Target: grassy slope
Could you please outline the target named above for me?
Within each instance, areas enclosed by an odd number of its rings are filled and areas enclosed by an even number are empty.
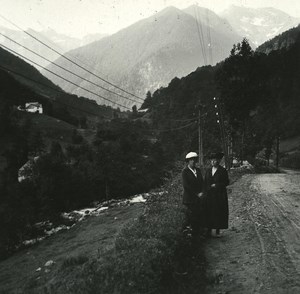
[[[27,293],[44,293],[45,288],[52,289],[57,289],[53,293],[67,293],[67,289],[71,286],[75,279],[79,280],[84,262],[98,257],[114,246],[115,238],[122,227],[126,225],[128,221],[139,216],[143,209],[143,204],[136,204],[132,206],[126,207],[113,208],[105,212],[100,217],[91,217],[73,227],[68,231],[62,231],[38,244],[23,250],[4,261],[0,262],[0,293],[24,293],[23,285],[26,285]],[[52,260],[56,263],[49,268],[50,270],[47,274],[45,264],[48,260]],[[35,272],[41,266],[41,271]]]
[[[44,114],[36,114],[21,112],[21,119],[30,119],[33,131],[39,131],[43,134],[45,139],[46,139],[47,143],[51,141],[57,141],[61,143],[70,143],[72,134],[76,127],[68,123],[63,121]]]

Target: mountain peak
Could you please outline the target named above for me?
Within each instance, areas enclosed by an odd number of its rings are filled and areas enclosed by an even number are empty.
[[[251,41],[257,46],[261,44],[279,34],[295,26],[299,23],[299,19],[295,18],[280,10],[272,7],[256,8],[247,7],[243,6],[231,5],[221,15],[228,20],[232,27],[236,28],[237,32]]]
[[[161,16],[167,14],[181,13],[183,12],[179,9],[173,6],[169,6],[160,11],[155,14],[155,16]]]
[[[182,10],[185,12],[191,15],[194,15],[196,11],[197,14],[203,15],[204,13],[207,14],[217,16],[217,14],[211,10],[207,8],[199,6],[195,4],[193,5],[192,5]]]

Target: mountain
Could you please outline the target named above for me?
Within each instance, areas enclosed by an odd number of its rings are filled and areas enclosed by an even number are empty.
[[[43,37],[48,39],[53,43],[60,48],[61,48],[61,52],[64,53],[71,50],[88,44],[101,39],[106,36],[108,35],[106,34],[97,33],[95,34],[89,34],[85,36],[82,38],[76,38],[68,36],[67,35],[58,33],[52,29],[47,29],[49,30],[43,30],[39,32],[34,33],[38,34]]]
[[[35,62],[44,67],[48,65],[59,57],[59,55],[36,40],[28,35],[29,34],[33,36],[54,49],[59,52],[63,54],[75,48],[82,46],[100,39],[106,35],[102,34],[92,34],[88,35],[81,39],[69,37],[63,34],[60,34],[51,29],[45,30],[39,32],[32,29],[26,30],[26,33],[22,31],[12,30],[4,27],[0,27],[0,40],[3,45],[32,60],[34,62],[24,59],[33,65],[40,70],[40,67],[33,63]],[[46,60],[23,48],[26,47],[42,56],[46,57],[49,61]],[[8,37],[13,40],[19,43],[17,44],[5,37]],[[18,44],[25,46],[23,47]]]
[[[290,48],[298,39],[299,42],[300,36],[300,25],[296,26],[298,27],[289,30],[283,33],[264,43],[255,50],[258,52],[268,54],[273,51]]]
[[[89,45],[67,52],[79,59],[89,59],[94,66],[90,70],[126,90],[144,98],[147,91],[151,91],[168,84],[170,80],[176,76],[181,77],[210,61],[215,63],[228,56],[233,44],[241,40],[240,36],[235,33],[229,25],[224,27],[220,24],[227,21],[220,19],[216,15],[209,11],[209,18],[213,15],[210,25],[206,25],[207,19],[202,17],[198,17],[198,27],[195,17],[190,14],[191,7],[185,12],[173,7],[169,7],[156,14],[140,21],[110,36],[104,38]],[[49,69],[67,77],[80,86],[99,93],[129,107],[135,103],[133,102],[109,93],[89,83],[64,72],[50,65]],[[56,63],[104,87],[109,87],[91,74],[77,68],[62,58],[59,58]],[[52,80],[66,91],[82,95],[83,91],[76,87],[66,83],[44,72]],[[106,102],[90,94],[90,98],[102,103]],[[203,35],[199,43],[199,32],[201,28]],[[142,103],[137,102],[137,107]]]
[[[296,26],[300,23],[300,19],[291,16],[277,9],[268,7],[266,8],[257,8],[241,7],[233,5],[228,8],[228,9],[221,13],[221,16],[229,21],[233,28],[242,36],[247,38],[257,46],[283,32],[291,28]]]
[[[213,29],[223,34],[228,35],[232,34],[232,38],[236,38],[236,36],[237,32],[236,32],[225,18],[222,18],[212,11],[206,8],[200,7],[196,5],[192,5],[185,9],[183,11],[189,14],[194,17],[196,21],[201,21],[204,25]],[[210,32],[206,32],[204,33],[208,33]]]
[[[187,76],[180,79],[174,78],[167,87],[159,89],[146,99],[142,107],[147,109],[147,117],[152,119],[153,125],[164,131],[159,136],[170,155],[184,154],[185,150],[198,150],[198,124],[188,123],[197,118],[195,114],[195,105],[199,104],[199,96],[203,107],[203,125],[203,148],[206,152],[215,148],[221,148],[222,144],[220,131],[218,123],[218,116],[215,109],[222,107],[227,132],[232,134],[233,150],[238,157],[245,146],[246,158],[254,158],[255,154],[264,148],[268,148],[280,135],[280,140],[299,138],[300,134],[300,47],[300,30],[293,29],[281,36],[284,41],[285,36],[294,35],[293,42],[289,43],[285,50],[276,50],[268,54],[264,54],[247,50],[245,44],[224,61],[213,67],[201,67]],[[244,137],[243,132],[244,125],[242,121],[247,121],[247,130]],[[220,98],[214,101],[213,97]],[[221,100],[222,104],[217,103]]]

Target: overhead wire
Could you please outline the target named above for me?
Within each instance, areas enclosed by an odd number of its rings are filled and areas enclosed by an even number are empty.
[[[187,125],[175,128],[165,129],[157,129],[157,131],[164,132],[173,131],[183,129],[189,127],[196,124],[194,123],[196,122],[194,122],[187,124]]]
[[[189,119],[168,119],[166,120],[177,122],[185,122],[197,120],[199,118],[191,118]]]
[[[211,31],[210,26],[209,12],[207,8],[206,12],[207,24],[207,28],[208,44],[209,61],[210,66],[211,65],[213,64],[213,60],[212,45]]]
[[[83,80],[88,82],[100,88],[118,96],[136,103],[140,103],[141,104],[143,102],[137,102],[137,101],[130,98],[124,96],[99,85],[77,74],[59,65],[45,57],[37,53],[25,46],[16,41],[5,35],[0,32],[0,36],[1,35],[11,41],[20,46],[28,51],[45,60],[60,68],[73,75],[82,79]]]
[[[24,30],[20,27],[0,14],[0,18],[4,19],[6,21],[15,27],[22,31],[29,36],[37,41],[60,56],[78,67],[92,75],[96,77],[102,81],[118,89],[123,92],[136,98],[142,101],[143,103],[144,99],[112,83],[89,70],[75,62],[71,59],[67,57],[61,53],[44,42],[40,40],[36,37],[28,32]]]
[[[34,79],[28,77],[11,69],[5,67],[1,65],[0,64],[0,69],[2,69],[8,72],[10,72],[23,78],[31,81],[37,84],[39,84],[43,86],[59,93],[65,94],[67,93],[58,88],[52,87],[46,84],[40,82]],[[98,115],[93,112],[91,112],[78,107],[76,107],[74,106],[55,99],[54,101],[59,104],[61,104],[67,106],[68,108],[72,108],[90,114],[94,116],[96,116]],[[93,106],[104,107],[104,106],[96,104],[93,102],[86,100],[85,99],[85,103],[91,103]]]
[[[194,13],[196,24],[198,36],[201,49],[204,63],[204,65],[207,65],[207,59],[205,49],[203,33],[201,19],[199,22],[198,19],[198,13],[196,7],[194,7]],[[201,29],[200,31],[199,23],[200,22]]]
[[[42,66],[30,59],[19,53],[14,50],[13,50],[2,44],[0,44],[0,47],[4,48],[15,54],[16,54],[21,57],[40,67],[54,75],[60,78],[69,83],[74,85],[79,88],[98,97],[103,99],[104,100],[119,106],[130,110],[132,109],[119,103],[111,100],[101,95],[87,89],[78,85],[71,81],[61,76],[46,68]]]

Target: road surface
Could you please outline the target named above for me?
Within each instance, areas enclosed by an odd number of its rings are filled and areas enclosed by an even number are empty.
[[[276,174],[245,175],[238,181],[228,188],[231,192],[229,197],[230,213],[230,228],[224,231],[221,239],[213,238],[205,242],[205,253],[208,265],[207,276],[209,283],[206,290],[208,294],[215,293],[268,293],[272,294],[283,293],[300,293],[300,172],[287,170],[286,173]]]

